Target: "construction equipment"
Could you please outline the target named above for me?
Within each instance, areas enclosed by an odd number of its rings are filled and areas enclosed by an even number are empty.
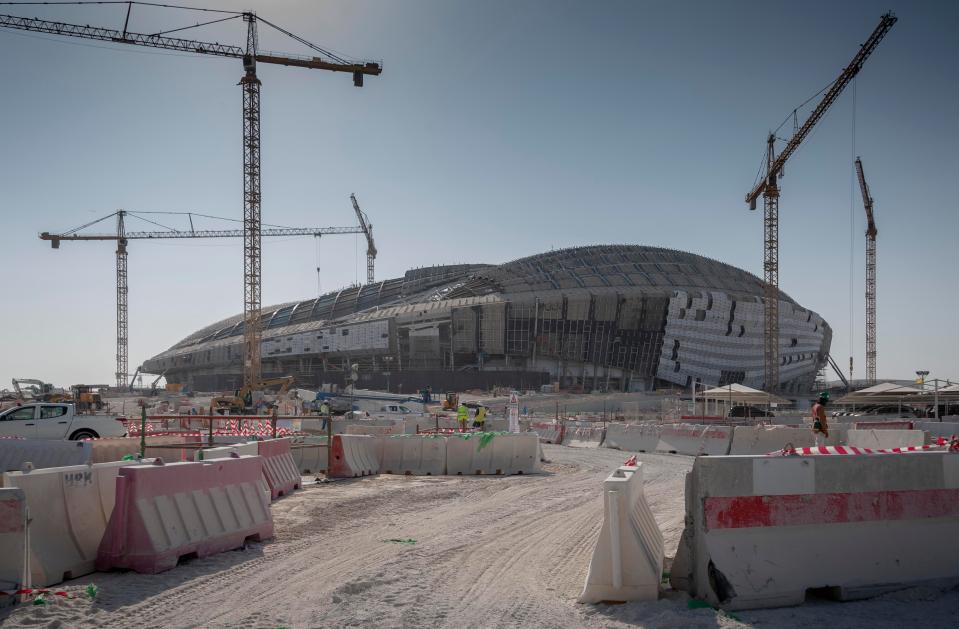
[[[870,384],[874,384],[876,380],[876,239],[878,232],[874,219],[873,202],[864,175],[861,159],[857,157],[855,164],[867,219],[866,242],[866,287],[865,291],[866,305],[866,365],[867,379]]]
[[[116,320],[117,324],[116,369],[117,388],[127,387],[128,344],[128,276],[127,272],[128,244],[130,240],[176,239],[191,238],[222,238],[245,237],[245,230],[222,230],[202,229],[155,231],[126,231],[125,217],[138,217],[137,212],[119,211],[60,234],[40,233],[40,239],[50,241],[52,248],[59,249],[61,241],[117,241],[116,258]],[[366,233],[364,226],[351,227],[297,228],[293,227],[260,229],[261,236],[317,236],[333,234],[353,234]],[[117,228],[115,234],[78,233],[84,229],[116,216]],[[186,214],[193,225],[193,213],[169,213],[172,214]],[[132,389],[136,373],[128,385]]]
[[[442,404],[442,410],[456,410],[459,405],[459,395],[455,393],[447,393],[444,400]]]
[[[256,72],[256,62],[320,70],[351,73],[355,87],[362,87],[364,75],[376,76],[382,72],[381,64],[373,62],[351,62],[261,18],[252,12],[223,11],[147,3],[153,6],[181,10],[194,10],[220,14],[226,17],[154,34],[135,33],[128,30],[132,6],[141,3],[129,1],[123,30],[5,15],[0,15],[0,27],[34,32],[238,59],[242,59],[244,74],[240,81],[243,97],[243,109],[244,299],[244,384],[260,382],[261,366],[261,181],[260,154],[260,81]],[[169,33],[223,22],[241,17],[247,26],[245,48],[231,45],[169,37]],[[262,23],[288,36],[323,56],[301,56],[259,52],[258,47],[257,23]],[[118,284],[118,302],[125,299]],[[118,279],[120,275],[120,249],[118,245]],[[126,369],[124,363],[122,371],[125,381]],[[118,244],[124,242],[118,232]],[[122,338],[118,332],[118,345]],[[125,266],[122,270],[125,280]]]
[[[63,389],[56,388],[51,384],[38,379],[12,378],[12,385],[16,394],[18,399],[35,401],[40,402],[67,402],[72,401],[71,395]],[[25,387],[21,387],[21,385],[29,385]]]
[[[71,386],[72,398],[78,413],[99,411],[103,409],[104,405],[99,389],[108,388],[108,385],[88,385],[79,384]]]
[[[219,396],[211,399],[211,414],[222,414],[237,415],[252,414],[255,409],[253,402],[253,391],[264,391],[271,388],[277,388],[277,396],[285,393],[294,383],[294,376],[283,377],[263,380],[253,385],[245,385],[240,389],[235,391],[233,396]]]
[[[851,62],[828,88],[819,103],[806,120],[794,133],[777,157],[775,150],[776,132],[768,134],[765,164],[765,174],[745,197],[750,209],[755,211],[758,197],[764,196],[764,357],[764,390],[773,391],[779,388],[779,370],[781,362],[779,355],[779,195],[778,180],[782,176],[785,163],[861,69],[863,64],[896,22],[897,18],[890,12],[882,16],[879,24],[860,49]]]
[[[367,243],[367,284],[372,284],[374,281],[374,263],[377,253],[373,238],[372,229],[372,225],[369,223],[368,218],[360,208],[354,194],[350,194],[350,198],[360,227],[363,231],[366,237]]]

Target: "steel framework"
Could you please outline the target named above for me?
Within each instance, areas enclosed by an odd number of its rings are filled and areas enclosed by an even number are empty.
[[[864,175],[861,159],[857,157],[855,165],[863,199],[864,208],[867,216],[866,245],[866,284],[865,288],[866,308],[866,366],[867,380],[871,383],[875,383],[876,379],[877,342],[876,325],[876,239],[878,232],[874,219],[873,202]]]
[[[256,62],[351,73],[355,87],[362,87],[364,75],[379,75],[382,70],[380,64],[372,62],[359,63],[347,61],[249,12],[220,11],[228,16],[205,24],[224,21],[240,17],[247,23],[246,48],[164,36],[164,33],[148,34],[129,32],[127,28],[133,3],[128,2],[126,22],[122,31],[105,28],[0,14],[0,28],[5,28],[200,54],[242,59],[245,73],[240,82],[243,90],[244,168],[244,300],[246,356],[243,383],[247,385],[259,382],[260,364],[261,247],[260,236],[261,219],[260,160],[260,82],[256,76]],[[261,21],[327,58],[258,53],[256,24]],[[190,9],[172,5],[157,5],[175,9]],[[205,25],[197,24],[186,28]]]
[[[117,330],[116,353],[116,387],[121,388],[126,386],[126,379],[128,372],[128,306],[127,241],[125,234],[124,216],[125,212],[121,210],[117,212],[116,287],[116,312]]]
[[[377,253],[372,232],[372,225],[369,223],[368,218],[360,208],[354,194],[350,195],[351,200],[359,225],[366,237],[368,247],[367,250],[367,284],[372,284],[374,281],[374,264]]]

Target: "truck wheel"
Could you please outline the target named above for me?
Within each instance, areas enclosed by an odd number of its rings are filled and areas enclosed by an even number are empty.
[[[94,439],[99,438],[99,435],[95,432],[89,429],[81,429],[76,431],[70,436],[70,440],[75,440]]]

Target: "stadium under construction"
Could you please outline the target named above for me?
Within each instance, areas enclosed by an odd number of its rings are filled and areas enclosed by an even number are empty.
[[[467,264],[414,269],[397,278],[327,293],[318,298],[263,308],[263,376],[294,375],[301,386],[342,385],[354,370],[361,386],[410,393],[428,385],[439,391],[501,385],[527,389],[550,383],[582,390],[647,390],[661,386],[720,385],[738,383],[763,388],[763,283],[758,277],[730,265],[695,254],[647,246],[621,245],[580,247],[548,252],[499,265]],[[243,317],[238,315],[203,328],[142,365],[142,369],[197,390],[227,390],[242,385]],[[809,391],[826,360],[833,332],[821,316],[779,293],[781,391],[798,395]]]

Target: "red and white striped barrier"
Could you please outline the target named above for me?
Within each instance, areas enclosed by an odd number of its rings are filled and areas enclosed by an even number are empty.
[[[731,610],[786,606],[804,603],[807,590],[825,588],[842,600],[861,598],[930,581],[959,579],[959,549],[954,536],[959,527],[959,453],[940,450],[918,451],[902,456],[826,456],[738,456],[697,458],[686,480],[686,524],[671,571],[671,585],[711,604]],[[835,447],[824,448],[824,454],[840,454]]]
[[[556,423],[536,422],[531,424],[531,430],[539,435],[540,442],[552,444],[562,444],[565,430],[565,426],[561,423]]]
[[[790,446],[779,451],[769,453],[765,456],[811,456],[834,455],[859,455],[882,454],[896,454],[917,452],[942,451],[950,448],[949,443],[886,449],[873,449],[848,446],[819,446],[795,448]]]

